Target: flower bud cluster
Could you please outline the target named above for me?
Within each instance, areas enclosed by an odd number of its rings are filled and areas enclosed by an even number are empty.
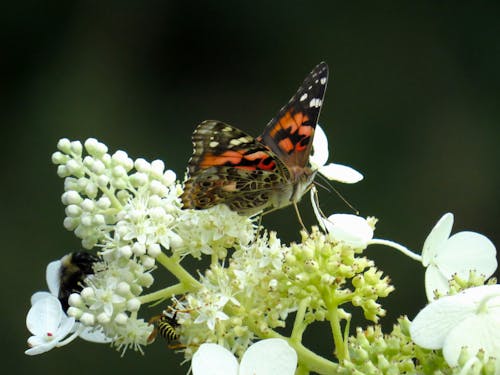
[[[356,248],[344,242],[332,240],[330,236],[326,236],[314,227],[312,233],[309,237],[304,236],[302,243],[292,245],[290,251],[286,254],[284,270],[289,280],[288,292],[292,294],[299,300],[309,298],[311,308],[309,312],[321,316],[333,307],[337,307],[347,302],[362,308],[367,319],[377,321],[378,317],[383,316],[385,312],[376,301],[380,297],[386,297],[394,288],[389,283],[388,277],[382,277],[382,272],[377,270],[373,265],[373,261],[359,255],[363,251],[363,247]],[[353,286],[354,290],[349,289],[349,283]]]
[[[415,355],[415,346],[412,342],[408,332],[409,322],[407,318],[400,318],[398,323],[390,334],[384,335],[380,326],[368,327],[365,331],[357,327],[356,335],[350,337],[348,342],[349,358],[342,363],[338,370],[338,374],[401,374],[420,373],[412,359]]]

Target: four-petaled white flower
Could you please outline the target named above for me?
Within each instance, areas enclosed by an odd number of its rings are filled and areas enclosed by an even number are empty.
[[[320,126],[317,124],[313,141],[313,150],[309,158],[309,161],[313,170],[316,170],[330,180],[334,180],[339,182],[352,184],[360,181],[364,178],[362,174],[350,167],[344,165],[333,163],[326,164],[329,156],[328,145],[328,141],[326,135]]]
[[[422,264],[427,268],[425,276],[425,285],[427,297],[429,301],[434,300],[434,291],[436,290],[441,294],[446,294],[449,289],[449,281],[455,273],[461,278],[468,279],[470,270],[472,270],[483,275],[487,278],[493,274],[497,268],[496,251],[495,247],[491,241],[486,237],[478,233],[466,231],[457,233],[450,237],[453,221],[453,214],[447,213],[439,220],[430,233],[424,243],[422,254]]]
[[[99,343],[106,343],[111,341],[101,330],[90,327],[86,327],[79,323],[77,323],[73,317],[68,317],[57,297],[59,293],[60,285],[60,270],[62,263],[60,259],[49,263],[46,269],[46,280],[50,292],[38,292],[34,293],[31,299],[32,306],[28,313],[26,321],[27,328],[33,335],[27,340],[30,347],[24,354],[33,355],[41,354],[57,347],[64,346],[78,337],[90,342]]]
[[[411,337],[416,344],[426,349],[442,349],[444,358],[450,366],[456,366],[463,346],[467,348],[469,354],[475,355],[481,348],[487,356],[496,357],[496,374],[500,375],[500,285],[496,284],[471,288],[451,296],[446,296],[432,302],[421,311],[417,315],[411,324],[410,329]]]
[[[283,339],[264,339],[252,345],[247,349],[242,358],[240,365],[232,353],[223,347],[214,343],[202,344],[198,350],[194,355],[192,361],[192,369],[193,375],[217,375],[221,374],[228,375],[294,375],[297,364],[297,355],[294,349]]]
[[[32,295],[32,306],[28,313],[26,320],[27,329],[33,334],[28,340],[29,349],[25,351],[25,354],[32,355],[40,354],[48,351],[57,346],[64,346],[67,342],[63,341],[71,332],[75,324],[75,318],[69,318],[64,314],[61,304],[57,298],[46,292],[39,292]],[[70,337],[68,342],[72,340],[75,337]]]

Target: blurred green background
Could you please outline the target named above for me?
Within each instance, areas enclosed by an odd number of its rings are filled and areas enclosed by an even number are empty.
[[[64,187],[49,159],[59,137],[82,140],[94,136],[108,145],[111,151],[123,149],[133,158],[161,159],[182,178],[191,150],[190,133],[204,119],[220,119],[257,136],[267,122],[290,97],[311,69],[323,59],[329,63],[331,76],[320,121],[329,137],[335,162],[349,164],[364,173],[365,180],[353,186],[335,185],[362,214],[380,218],[375,236],[397,241],[419,252],[425,238],[437,219],[448,210],[455,214],[454,231],[473,230],[484,234],[499,246],[498,222],[500,211],[498,166],[500,159],[500,29],[498,5],[459,5],[446,2],[386,2],[381,6],[360,2],[316,1],[267,2],[77,1],[24,1],[4,3],[0,12],[2,71],[0,119],[3,133],[3,165],[7,168],[2,185],[3,276],[2,365],[26,373],[104,374],[110,371],[125,374],[152,371],[183,375],[189,367],[177,365],[182,360],[159,340],[142,356],[130,351],[123,359],[109,347],[78,342],[38,357],[24,356],[28,334],[24,323],[32,292],[45,288],[45,265],[67,252],[80,249],[79,241],[62,227],[64,209],[59,199]],[[366,252],[392,279],[397,291],[382,302],[389,312],[382,324],[389,329],[399,315],[405,313],[412,317],[426,302],[423,288],[424,268],[391,249],[371,246]],[[291,207],[264,217],[264,226],[275,229],[286,241],[297,240],[299,226]],[[327,355],[332,340],[319,328],[306,337],[309,346]],[[323,209],[327,212],[351,212],[334,193],[320,192]],[[300,205],[307,225],[315,223],[308,202]]]

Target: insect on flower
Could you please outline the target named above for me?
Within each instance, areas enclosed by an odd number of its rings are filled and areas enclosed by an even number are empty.
[[[188,176],[182,197],[184,208],[205,209],[223,203],[238,213],[251,216],[260,212],[266,213],[293,204],[302,225],[297,206],[298,201],[311,187],[316,173],[308,165],[315,129],[322,105],[328,78],[328,65],[322,61],[311,71],[297,91],[289,101],[267,125],[259,137],[255,138],[234,127],[216,120],[208,120],[201,123],[195,130],[192,137],[194,152],[188,164]]]
[[[148,338],[148,343],[152,343],[156,338],[158,334],[169,342],[173,342],[179,340],[179,335],[176,330],[179,325],[176,319],[176,312],[171,316],[164,312],[164,313],[155,316],[149,320],[149,323],[154,325],[154,329]]]

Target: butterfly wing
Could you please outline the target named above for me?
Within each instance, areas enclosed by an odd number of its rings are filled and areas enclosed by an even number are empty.
[[[306,166],[311,151],[315,128],[318,120],[323,101],[328,79],[328,67],[325,62],[321,62],[311,71],[297,91],[289,101],[267,125],[262,135],[256,139],[267,146],[281,160],[289,167],[298,166],[302,168]]]
[[[252,214],[258,212],[272,204],[272,196],[280,186],[287,186],[286,179],[290,177],[288,170],[278,158],[267,148],[248,134],[227,124],[213,120],[207,120],[200,124],[196,129],[192,136],[194,151],[193,155],[188,164],[188,172],[189,178],[185,184],[184,192],[181,197],[185,208],[203,209],[208,208],[220,203],[226,203],[232,210],[246,214]]]

